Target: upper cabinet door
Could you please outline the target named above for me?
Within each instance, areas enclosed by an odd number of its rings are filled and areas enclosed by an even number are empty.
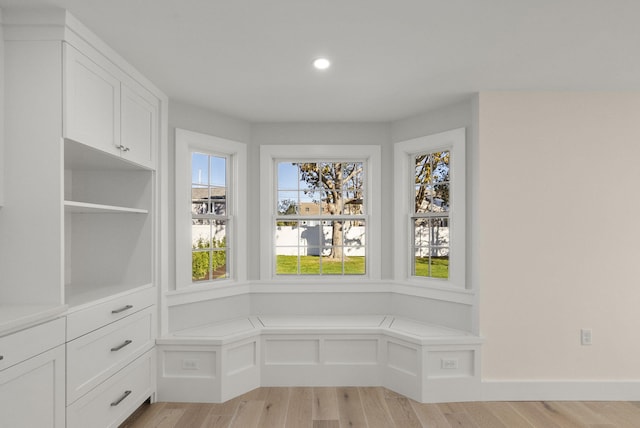
[[[121,88],[121,145],[122,157],[152,169],[155,161],[154,156],[159,130],[159,100],[143,88],[133,84],[129,85],[122,83]]]
[[[64,96],[64,106],[63,131],[64,137],[83,143],[112,154],[120,155],[120,81],[106,70],[68,44],[65,44]]]

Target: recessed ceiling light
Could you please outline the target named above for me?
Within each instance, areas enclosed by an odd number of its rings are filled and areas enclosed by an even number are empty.
[[[329,68],[331,64],[331,62],[326,58],[320,57],[322,58],[317,58],[313,61],[313,65],[316,69],[321,70],[325,70]]]

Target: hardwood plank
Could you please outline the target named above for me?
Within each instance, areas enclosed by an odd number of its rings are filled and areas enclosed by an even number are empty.
[[[155,413],[155,415],[150,419],[142,425],[133,425],[136,427],[153,428],[173,428],[177,426],[178,420],[184,416],[185,410],[184,408],[167,408],[165,405],[159,412]]]
[[[435,428],[449,428],[451,427],[446,418],[440,410],[437,404],[419,403],[412,401],[411,404],[418,418],[424,427]]]
[[[576,402],[565,401],[563,402],[550,402],[547,404],[580,425],[597,425],[608,424],[606,418],[594,412],[582,403]]]
[[[538,402],[515,402],[510,405],[523,417],[533,425],[537,427],[554,428],[563,428],[554,422],[548,414],[548,409],[540,406]]]
[[[294,387],[290,389],[290,396],[287,411],[285,428],[312,428],[312,417],[313,393],[311,388],[303,387]]]
[[[366,419],[369,428],[388,428],[396,426],[393,421],[390,415],[389,410],[385,402],[384,394],[381,388],[367,387],[359,387],[358,390],[363,409]]]
[[[507,425],[502,422],[498,416],[494,414],[490,407],[486,406],[485,403],[465,403],[464,407],[466,412],[479,427],[484,428],[508,428],[514,425]]]
[[[484,402],[484,407],[488,409],[494,415],[505,425],[508,427],[533,428],[535,427],[522,416],[507,402]]]
[[[289,401],[290,392],[289,388],[270,388],[264,402],[264,405],[259,423],[260,428],[280,428],[284,427],[286,419]]]
[[[214,414],[210,413],[205,420],[201,427],[202,428],[228,428],[233,419],[234,415],[222,415]]]
[[[176,422],[176,426],[181,427],[198,427],[202,425],[206,419],[210,409],[208,404],[202,403],[181,403],[184,407],[184,413],[182,417]],[[171,406],[167,406],[167,408],[171,408]]]
[[[315,420],[338,420],[338,411],[336,389],[331,387],[313,387],[313,396],[312,419]]]
[[[605,418],[606,421],[620,428],[637,428],[640,424],[640,408],[639,408],[628,402],[583,402],[584,405],[597,414]]]
[[[235,416],[230,424],[230,428],[257,428],[264,405],[264,400],[242,400],[238,408]]]
[[[408,398],[398,395],[394,397],[388,394],[384,394],[385,399],[391,418],[398,427],[407,428],[421,428],[422,425],[415,412]]]
[[[312,428],[340,428],[340,424],[339,421],[335,420],[315,420],[314,419]]]
[[[344,428],[366,428],[367,424],[362,405],[358,388],[354,387],[341,387],[337,388],[337,392],[339,417],[340,426]]]
[[[239,405],[243,401],[243,397],[237,397],[222,403],[213,403],[209,404],[210,408],[209,415],[235,415]]]
[[[452,426],[457,426],[473,428],[478,428],[478,426],[472,419],[466,411],[465,404],[463,403],[442,403],[437,405],[444,416],[448,423]]]

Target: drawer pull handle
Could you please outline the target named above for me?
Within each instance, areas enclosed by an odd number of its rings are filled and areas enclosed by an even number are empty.
[[[0,361],[4,359],[4,356],[0,355]]]
[[[119,309],[113,310],[110,312],[113,314],[117,314],[128,310],[133,308],[133,305],[127,305]]]
[[[132,343],[132,340],[125,340],[121,345],[111,348],[112,353],[113,352],[118,351],[130,344]]]
[[[128,390],[124,392],[124,393],[120,398],[115,401],[111,403],[111,406],[116,406],[120,404],[123,400],[129,396],[132,392],[131,390]]]

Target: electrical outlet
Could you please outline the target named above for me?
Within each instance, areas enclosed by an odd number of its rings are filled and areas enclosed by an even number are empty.
[[[584,346],[592,345],[592,330],[590,329],[581,329],[581,344]]]
[[[444,369],[457,369],[458,367],[458,359],[448,358],[442,358],[441,361],[441,368]]]
[[[183,359],[182,362],[182,369],[185,370],[198,370],[199,368],[199,361],[195,359]]]

